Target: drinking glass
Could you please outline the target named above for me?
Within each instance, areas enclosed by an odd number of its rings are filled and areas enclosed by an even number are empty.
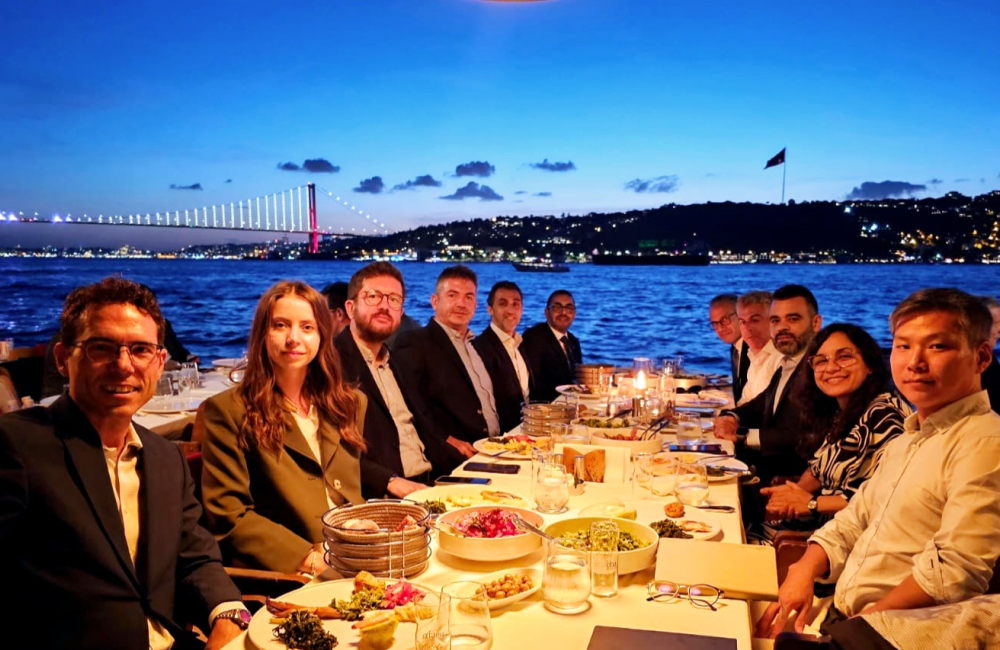
[[[647,489],[650,490],[650,479],[652,474],[653,460],[653,454],[646,452],[637,452],[632,455],[633,480],[632,481],[634,498],[644,499],[648,497]]]
[[[531,451],[531,491],[532,500],[535,496],[535,487],[542,468],[547,464],[554,462],[553,453],[554,455],[554,442],[547,450],[536,446]]]
[[[175,388],[172,371],[164,371],[158,380],[155,390],[155,396],[173,396]]]
[[[451,649],[461,648],[472,650],[488,650],[492,645],[493,639],[487,595],[484,585],[478,582],[466,581],[456,581],[442,587],[442,597],[446,596],[450,597],[448,622]]]
[[[568,435],[572,432],[573,425],[566,423],[556,423],[551,425],[550,426],[550,434],[549,439],[554,448],[554,445],[563,443]]]
[[[601,366],[598,371],[598,391],[600,395],[609,395],[614,384],[614,367],[605,367]]]
[[[447,594],[430,592],[425,594],[422,598],[414,601],[416,630],[415,635],[415,650],[449,650],[451,646],[450,637],[449,617],[451,597]]]
[[[190,395],[193,390],[197,388],[199,384],[197,363],[191,362],[180,363],[178,374],[180,393],[184,395]]]
[[[683,445],[696,444],[702,441],[702,430],[701,419],[699,415],[695,413],[677,413],[676,435],[678,444]]]
[[[692,506],[700,506],[707,499],[709,492],[709,486],[707,476],[707,469],[704,464],[697,462],[678,462],[676,468],[675,493],[679,501],[685,505]]]
[[[618,558],[619,528],[616,522],[608,520],[593,522],[590,529],[591,569],[591,591],[592,595],[603,598],[616,596],[618,592]]]
[[[591,579],[588,552],[563,546],[555,541],[546,541],[546,557],[543,569],[542,590],[546,608],[557,613],[564,613],[568,614],[582,612],[587,608],[591,589]]]
[[[635,380],[631,377],[622,377],[618,383],[618,393],[620,397],[630,401],[635,395]]]
[[[554,514],[566,512],[569,499],[569,486],[572,476],[566,473],[564,465],[551,462],[542,465],[535,479],[534,494],[537,511],[547,514]]]
[[[590,430],[588,426],[581,424],[572,424],[565,435],[564,442],[583,444],[590,444],[591,439]]]

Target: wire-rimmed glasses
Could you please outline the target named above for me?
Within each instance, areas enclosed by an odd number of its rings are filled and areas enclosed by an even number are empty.
[[[648,596],[646,601],[669,602],[677,599],[686,598],[694,606],[706,608],[716,611],[716,604],[724,595],[724,590],[707,584],[700,584],[686,585],[664,580],[655,580],[647,583]]]
[[[164,347],[154,343],[146,342],[120,343],[107,338],[89,338],[74,343],[73,346],[82,348],[85,355],[90,361],[96,364],[104,364],[114,362],[120,357],[120,349],[126,349],[133,364],[138,367],[146,367],[156,358],[157,354]]]
[[[831,363],[839,369],[846,368],[852,366],[858,362],[859,358],[852,350],[841,350],[831,357],[824,355],[814,355],[809,357],[807,361],[814,372],[819,373],[827,369]]]

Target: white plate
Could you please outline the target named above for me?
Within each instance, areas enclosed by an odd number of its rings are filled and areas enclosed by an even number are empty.
[[[480,576],[474,577],[475,581],[484,584],[500,579],[509,574],[516,577],[520,577],[526,574],[531,580],[533,586],[529,589],[512,596],[501,599],[489,600],[489,609],[492,611],[502,609],[512,604],[525,599],[537,592],[540,589],[542,580],[542,573],[539,569],[533,568],[520,568],[516,569],[506,569]]]
[[[602,396],[591,393],[581,393],[577,386],[571,384],[569,385],[561,385],[556,387],[556,391],[561,395],[569,397],[576,396],[583,400],[588,400],[597,401],[602,399]]]
[[[499,446],[495,448],[488,445],[488,438],[483,438],[474,442],[473,446],[478,452],[489,456],[493,456],[503,451]],[[530,460],[532,456],[530,452],[526,453],[522,453],[512,450],[503,453],[496,458],[515,459],[521,459]]]
[[[234,368],[242,362],[242,359],[234,358],[223,358],[212,361],[213,366],[217,368]]]
[[[662,469],[668,466],[668,461],[679,457],[688,462],[699,462],[707,466],[725,467],[745,471],[749,469],[745,463],[733,458],[695,452],[662,452],[654,456],[654,474],[663,475],[668,470]],[[728,474],[721,477],[707,476],[710,483],[727,481],[737,477],[737,474]],[[661,472],[656,472],[659,465]]]
[[[728,399],[717,395],[707,394],[707,391],[702,391],[701,395],[691,394],[677,394],[675,398],[678,406],[694,408],[704,408],[720,406],[724,406],[729,403]]]
[[[419,502],[431,500],[440,500],[445,502],[448,507],[449,511],[463,507],[482,505],[511,506],[527,508],[531,506],[524,497],[515,494],[516,500],[500,502],[491,501],[482,497],[481,492],[492,490],[489,486],[454,485],[441,485],[415,491],[408,495],[406,499]],[[448,501],[449,495],[457,500],[462,499],[461,505]]]
[[[172,414],[196,411],[205,398],[203,397],[181,397],[159,396],[153,398],[140,409],[140,413],[155,414]]]
[[[276,600],[307,606],[329,606],[334,598],[349,599],[353,591],[353,579],[344,579],[308,585],[277,598]],[[269,622],[272,616],[264,607],[253,616],[246,634],[253,647],[263,650],[288,650],[287,646],[272,635],[276,625]],[[351,628],[353,621],[337,620],[322,620],[323,628],[337,637],[339,648],[351,648],[356,647],[360,638],[359,632]],[[401,647],[408,647],[415,634],[414,623],[400,623],[394,635]],[[434,591],[423,586],[411,583],[415,587],[427,593]],[[386,579],[386,583],[391,584],[397,581]]]
[[[685,531],[695,540],[705,540],[713,538],[721,532],[721,523],[717,518],[708,513],[699,510],[693,507],[685,506],[685,512],[682,517],[676,518],[664,517],[679,525],[685,520],[696,521],[710,526],[711,530],[707,532],[695,532]]]

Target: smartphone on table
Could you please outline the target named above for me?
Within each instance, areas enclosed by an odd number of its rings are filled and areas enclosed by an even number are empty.
[[[511,464],[479,462],[467,462],[463,469],[467,471],[492,473],[507,474],[514,474],[518,473],[520,469],[520,465],[516,464]]]
[[[489,478],[477,477],[452,476],[441,476],[435,480],[435,485],[465,484],[480,485],[490,485],[493,480]]]

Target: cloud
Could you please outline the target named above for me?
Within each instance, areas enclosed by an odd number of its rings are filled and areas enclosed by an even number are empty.
[[[679,184],[679,177],[676,175],[665,175],[643,180],[638,178],[624,184],[625,190],[631,190],[637,193],[669,193],[677,191]]]
[[[382,178],[379,176],[374,176],[370,178],[365,179],[360,182],[358,187],[352,189],[354,192],[375,194],[381,193],[385,187]]]
[[[430,174],[417,176],[414,180],[409,180],[402,184],[398,184],[393,187],[393,190],[410,190],[419,187],[439,187],[443,184],[439,181],[435,180]]]
[[[474,161],[464,164],[460,164],[456,166],[455,176],[459,177],[466,176],[489,177],[495,172],[495,167],[486,161]]]
[[[962,177],[964,178],[959,178],[955,179],[954,183],[961,183],[970,182],[971,178]]]
[[[539,197],[550,197],[552,196],[552,192],[546,191],[542,191],[544,192],[539,192],[532,194],[532,196]]]
[[[942,179],[934,178],[926,182],[927,185],[936,185],[941,184],[943,183]]]
[[[883,181],[881,182],[863,182],[860,187],[856,187],[846,196],[846,200],[875,200],[887,198],[901,198],[921,192],[926,191],[926,185],[897,181]]]
[[[537,169],[553,172],[563,172],[575,170],[576,168],[575,164],[571,161],[561,162],[549,162],[547,158],[539,163],[531,163],[530,166]]]
[[[195,190],[200,191],[204,189],[200,183],[195,183],[190,185],[181,185],[171,184],[169,189],[176,190]]]
[[[504,200],[502,196],[498,194],[491,188],[485,185],[480,186],[478,183],[470,181],[467,185],[456,190],[454,194],[440,197],[441,199],[450,200],[463,200],[469,198],[478,198],[482,201],[500,201]]]
[[[233,182],[232,179],[228,179],[223,183],[228,184],[229,184]]]
[[[336,173],[340,171],[340,167],[332,164],[328,160],[321,158],[315,159],[306,159],[301,166],[292,162],[279,163],[277,166],[278,170],[296,172],[300,171],[312,173]]]
[[[519,190],[514,192],[515,195],[523,195],[528,193],[527,191],[523,190]]]

